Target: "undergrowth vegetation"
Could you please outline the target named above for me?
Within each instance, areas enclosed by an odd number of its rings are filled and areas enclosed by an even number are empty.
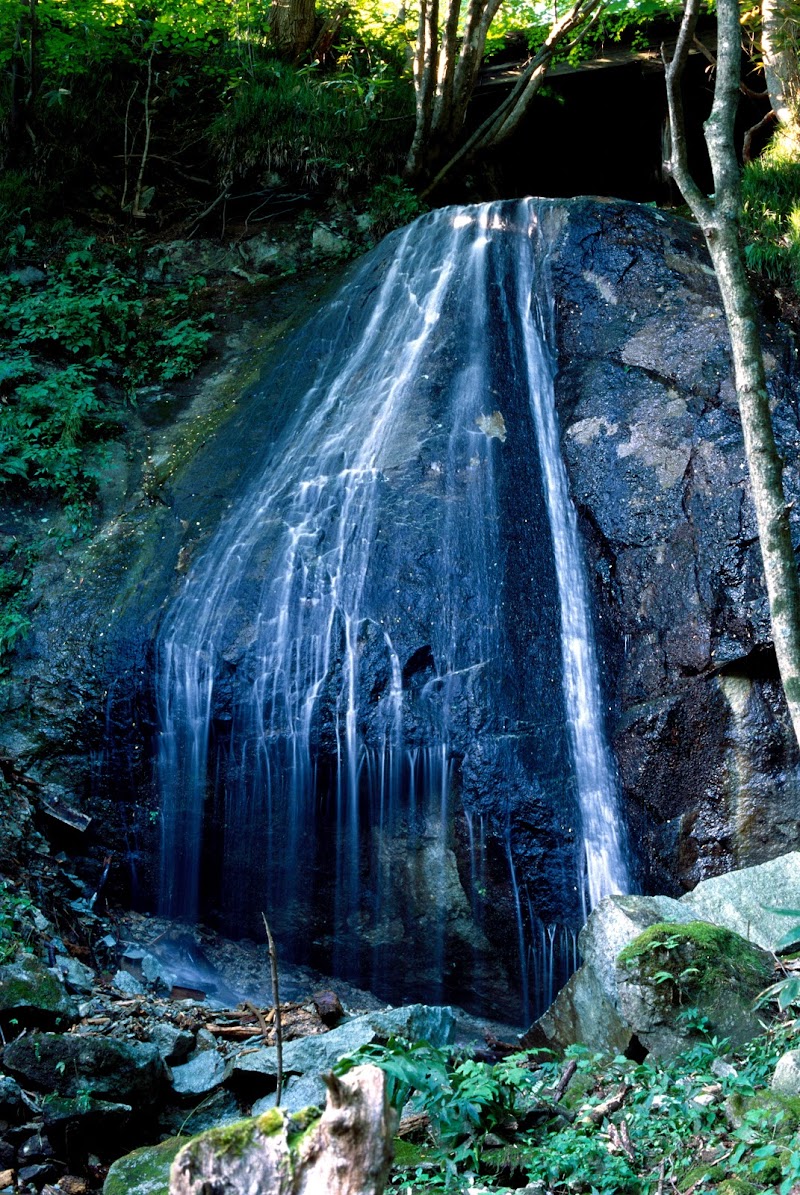
[[[778,286],[789,286],[800,294],[800,144],[791,130],[781,130],[774,137],[761,156],[748,164],[743,173],[743,225],[746,241],[746,255],[749,266]]]
[[[133,253],[99,245],[93,238],[66,236],[60,253],[52,257],[45,272],[34,268],[13,268],[0,281],[0,481],[5,487],[44,491],[60,498],[77,534],[88,516],[100,457],[93,449],[121,432],[125,419],[125,406],[142,380],[171,380],[193,371],[211,334],[205,325],[210,316],[193,314],[191,291],[155,289],[144,278]],[[35,246],[20,226],[11,245],[12,256],[34,252]]]
[[[122,249],[68,229],[47,246],[46,269],[24,263],[43,259],[40,249],[21,224],[14,229],[6,244],[7,273],[0,277],[0,486],[8,503],[38,497],[57,500],[64,513],[58,532],[62,543],[83,535],[88,526],[108,443],[124,436],[137,386],[146,381],[169,382],[193,372],[206,350],[212,316],[199,308],[197,292],[203,280],[181,290],[148,282],[140,246],[133,243]],[[7,670],[7,658],[29,626],[28,601],[32,544],[13,535],[0,543],[0,675]]]
[[[547,1059],[543,1052],[514,1054],[494,1064],[476,1061],[459,1052],[396,1040],[385,1047],[367,1046],[340,1063],[342,1071],[368,1060],[386,1071],[390,1098],[411,1125],[411,1139],[398,1139],[391,1190],[396,1195],[475,1191],[507,1192],[529,1185],[542,1192],[574,1192],[583,1195],[653,1195],[656,1191],[717,1192],[721,1195],[791,1195],[800,1183],[800,1098],[774,1094],[768,1086],[778,1058],[796,1043],[800,1026],[794,1019],[773,1024],[742,1050],[730,1051],[729,1043],[709,1036],[698,1013],[688,1009],[685,1016],[697,1032],[697,1044],[672,1062],[634,1062],[619,1056],[610,1061],[579,1046],[568,1049],[565,1060]],[[559,1086],[568,1067],[571,1075],[562,1099]]]

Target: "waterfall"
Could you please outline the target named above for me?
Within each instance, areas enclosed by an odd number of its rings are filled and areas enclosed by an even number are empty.
[[[577,523],[560,454],[554,401],[547,254],[536,201],[437,210],[389,239],[363,263],[293,349],[297,365],[292,394],[264,389],[264,399],[285,410],[284,428],[265,448],[261,471],[250,478],[163,620],[157,651],[158,782],[162,796],[162,909],[187,918],[212,910],[242,931],[263,906],[270,913],[286,951],[397,996],[417,992],[433,1000],[473,983],[491,955],[485,934],[502,933],[483,881],[476,891],[472,812],[495,828],[498,860],[507,855],[508,912],[515,920],[523,989],[527,990],[530,953],[555,914],[574,923],[582,905],[627,886],[613,764],[605,742],[601,696]],[[512,840],[526,856],[525,868],[513,861]]]

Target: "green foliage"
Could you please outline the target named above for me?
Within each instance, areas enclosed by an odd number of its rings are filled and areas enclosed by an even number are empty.
[[[492,1065],[475,1061],[457,1050],[437,1050],[424,1043],[411,1045],[395,1039],[387,1047],[368,1046],[338,1064],[342,1070],[367,1060],[384,1068],[394,1105],[430,1114],[430,1140],[424,1145],[399,1142],[390,1190],[396,1195],[466,1191],[471,1187],[500,1192],[529,1183],[552,1192],[573,1192],[577,1195],[654,1195],[660,1189],[789,1195],[800,1176],[800,1100],[777,1096],[767,1089],[777,1058],[796,1041],[797,1022],[775,1024],[735,1055],[727,1043],[705,1035],[681,1057],[669,1063],[635,1063],[622,1057],[607,1059],[576,1046],[567,1051],[577,1070],[559,1107],[551,1099],[566,1062],[519,1054]],[[623,1092],[622,1107],[597,1122],[590,1113],[611,1094]],[[685,1015],[703,1029],[697,1014],[689,1009]],[[620,1145],[623,1130],[631,1144],[628,1151]]]
[[[144,7],[133,0],[36,0],[34,29],[27,3],[15,0],[0,7],[0,108],[12,108],[11,65],[24,85],[18,89],[16,118],[0,124],[0,156],[5,149],[15,169],[0,187],[0,234],[4,218],[19,220],[32,205],[31,190],[53,211],[67,199],[109,214],[140,218],[183,208],[191,217],[206,208],[214,188],[278,189],[330,187],[332,176],[341,190],[370,183],[389,166],[396,169],[413,119],[413,95],[407,57],[415,16],[401,17],[382,0],[361,0],[341,14],[340,6],[320,7],[320,23],[335,15],[333,40],[314,62],[294,67],[276,61],[269,43],[269,6],[250,0],[159,0]]]
[[[400,1110],[411,1098],[429,1114],[436,1146],[446,1152],[449,1161],[457,1164],[473,1157],[478,1142],[514,1114],[518,1098],[533,1087],[533,1079],[522,1055],[514,1055],[493,1067],[444,1049],[437,1049],[424,1042],[412,1046],[400,1039],[394,1039],[385,1046],[365,1046],[340,1064],[340,1073],[355,1065],[369,1061],[381,1067],[387,1075],[389,1100]]]
[[[800,145],[790,132],[779,131],[761,156],[746,166],[742,176],[743,208],[742,219],[746,259],[750,268],[762,274],[774,284],[790,286],[800,294]]]
[[[32,900],[26,892],[19,892],[7,880],[0,880],[0,965],[10,961],[17,953],[20,948],[24,948],[28,942],[28,934],[24,927],[24,916],[32,907]]]
[[[0,677],[8,671],[7,658],[14,649],[17,643],[28,631],[30,623],[26,610],[28,594],[27,588],[30,577],[25,556],[16,544],[0,567]]]
[[[389,175],[374,187],[369,194],[366,201],[367,211],[373,222],[373,229],[376,235],[383,235],[392,229],[410,223],[426,209],[413,190],[407,186],[399,176]]]
[[[405,95],[398,93],[384,70],[365,79],[349,68],[329,76],[316,67],[295,68],[275,60],[259,64],[250,79],[244,80],[233,90],[229,103],[211,125],[210,139],[226,177],[250,177],[262,185],[276,174],[284,184],[314,189],[341,179],[349,186],[357,173],[367,179],[379,172],[386,154],[380,151],[386,134],[381,123],[389,115],[396,115],[399,100],[401,117]]]
[[[170,380],[189,374],[198,364],[211,334],[204,325],[209,317],[192,315],[192,294],[170,290],[160,293],[141,280],[135,257],[100,246],[90,237],[67,242],[61,254],[51,260],[45,280],[31,282],[20,268],[0,280],[0,485],[17,490],[40,490],[59,497],[76,533],[86,524],[96,483],[97,446],[123,432],[125,422],[124,400],[141,381]],[[0,651],[9,649],[25,628],[17,610],[0,628]],[[17,233],[13,257],[34,247]]]
[[[782,1012],[800,1000],[800,977],[796,974],[790,974],[766,988],[760,995],[758,1003],[762,1005],[774,999]],[[796,945],[800,940],[800,924],[795,924],[777,943],[775,949],[779,951]],[[795,918],[800,917],[800,910],[793,909],[773,908],[769,910],[780,915]]]

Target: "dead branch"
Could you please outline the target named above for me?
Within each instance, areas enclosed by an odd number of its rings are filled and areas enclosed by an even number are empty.
[[[609,1140],[612,1147],[615,1152],[622,1153],[628,1158],[630,1162],[635,1164],[636,1159],[635,1155],[635,1151],[628,1132],[627,1122],[623,1119],[618,1129],[614,1122],[609,1122],[607,1131]]]
[[[665,1161],[662,1159],[659,1166],[659,1172],[658,1183],[656,1191],[656,1195],[664,1195],[665,1189]]]
[[[627,1095],[628,1088],[624,1085],[614,1094],[595,1106],[586,1108],[582,1111],[581,1118],[589,1121],[594,1124],[599,1125],[607,1117],[620,1109]]]
[[[561,1101],[568,1086],[577,1069],[577,1060],[572,1059],[568,1064],[562,1074],[553,1092],[552,1096],[553,1102],[557,1104]]]
[[[753,160],[752,149],[752,143],[754,136],[777,120],[777,115],[773,109],[769,109],[771,110],[758,122],[746,130],[743,141],[743,162],[745,165],[749,163]]]
[[[152,119],[152,107],[150,101],[153,77],[153,60],[155,52],[155,47],[153,47],[148,58],[147,83],[144,99],[145,137],[132,208],[132,215],[141,218],[145,214],[140,208],[143,186],[144,176],[148,155],[151,135]]]
[[[273,937],[265,914],[262,910],[262,918],[264,923],[268,945],[270,963],[273,998],[276,1049],[277,1055],[277,1080],[275,1104],[279,1106],[282,1093],[283,1073],[282,1033],[277,958]]]
[[[270,1032],[264,1017],[260,1010],[249,1000],[245,1002],[245,1008],[249,1010],[256,1018],[258,1022],[260,1030],[264,1038],[265,1043],[269,1041]],[[272,943],[270,938],[270,952],[272,949]],[[273,981],[273,990],[275,990],[275,984]],[[277,1007],[277,999],[276,1001],[276,1009]]]

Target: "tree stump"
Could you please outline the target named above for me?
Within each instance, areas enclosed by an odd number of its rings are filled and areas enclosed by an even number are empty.
[[[176,1157],[171,1170],[169,1195],[382,1195],[392,1159],[392,1140],[398,1116],[387,1100],[385,1073],[375,1066],[364,1065],[339,1078],[331,1074],[323,1076],[329,1093],[324,1114],[290,1116],[276,1108],[260,1117],[213,1129],[190,1141]]]

